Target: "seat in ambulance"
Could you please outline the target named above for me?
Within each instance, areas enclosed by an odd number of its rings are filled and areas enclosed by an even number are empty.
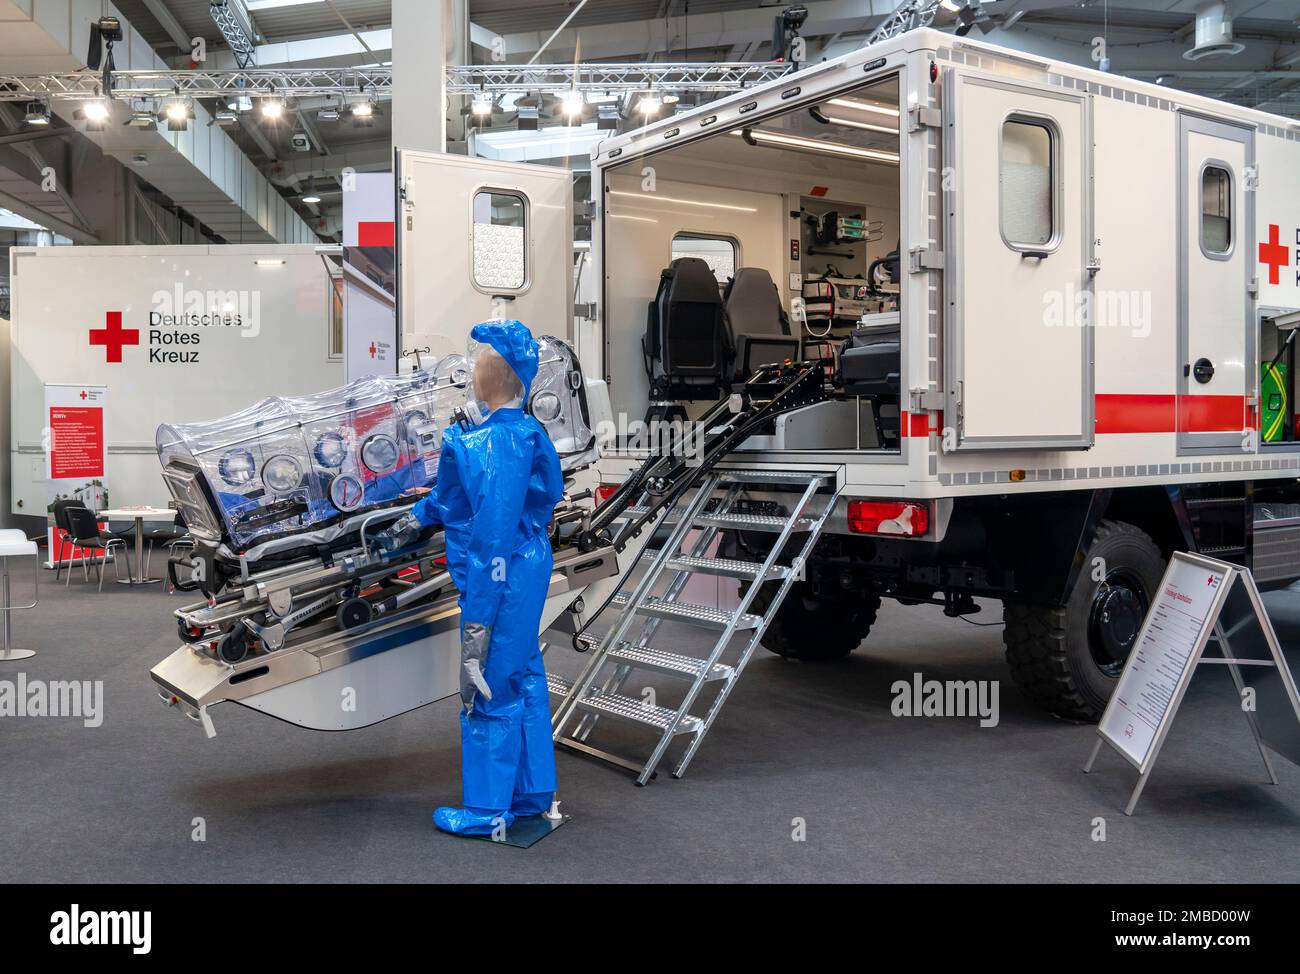
[[[657,293],[649,306],[646,329],[642,347],[652,403],[668,400],[680,402],[719,398],[730,386],[733,356],[732,340],[717,280],[708,264],[700,258],[681,257],[661,272]]]
[[[747,378],[760,366],[798,358],[799,350],[798,336],[792,336],[789,318],[781,304],[777,288],[766,269],[751,267],[739,268],[724,290],[723,297],[727,317],[735,341],[736,355],[736,378],[742,381]]]

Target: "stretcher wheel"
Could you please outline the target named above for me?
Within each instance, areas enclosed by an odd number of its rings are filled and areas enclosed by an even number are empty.
[[[188,644],[192,644],[197,643],[203,640],[204,631],[202,628],[189,625],[183,620],[177,619],[178,633],[181,640]]]
[[[224,639],[218,643],[218,652],[222,660],[229,664],[234,664],[243,660],[248,654],[250,647],[250,631],[241,623],[236,623]]]
[[[351,629],[369,622],[373,616],[373,610],[371,604],[366,598],[354,597],[344,601],[337,610],[336,617],[339,627],[343,629]]]

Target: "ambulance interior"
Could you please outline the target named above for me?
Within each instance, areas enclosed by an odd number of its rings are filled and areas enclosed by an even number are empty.
[[[605,359],[614,413],[633,419],[664,414],[668,406],[695,417],[734,388],[757,366],[785,360],[822,360],[837,392],[806,422],[784,424],[762,448],[795,451],[855,450],[895,454],[900,450],[899,391],[901,344],[898,255],[900,238],[899,85],[895,75],[813,105],[808,104],[605,169],[604,189]]]
[[[1263,307],[1260,312],[1260,433],[1263,446],[1290,444],[1292,449],[1300,439],[1300,419],[1296,407],[1296,394],[1300,383],[1297,379],[1297,367],[1300,363],[1297,348],[1300,343],[1300,310]]]

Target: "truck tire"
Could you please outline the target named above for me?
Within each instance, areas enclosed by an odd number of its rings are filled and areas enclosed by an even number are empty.
[[[823,661],[844,658],[865,639],[875,621],[881,598],[874,594],[848,595],[840,599],[825,599],[812,594],[806,582],[795,581],[761,639],[762,646],[783,658],[805,661]],[[764,614],[779,590],[781,582],[767,582],[757,592],[748,611],[755,614]]]
[[[1048,607],[1007,602],[1004,606],[1004,640],[1006,657],[1015,682],[1036,705],[1061,717],[1094,722],[1099,719],[1116,684],[1164,572],[1165,560],[1157,544],[1141,529],[1125,522],[1102,520],[1064,607]],[[1094,565],[1101,566],[1105,574],[1100,581],[1094,578]]]

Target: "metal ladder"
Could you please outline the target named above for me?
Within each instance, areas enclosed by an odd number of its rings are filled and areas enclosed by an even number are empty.
[[[548,688],[561,699],[552,717],[555,742],[635,772],[637,785],[647,784],[677,736],[689,738],[672,775],[681,778],[722,708],[793,582],[802,576],[802,568],[835,504],[839,490],[835,471],[712,470],[685,504],[661,516],[658,528],[676,521],[666,541],[630,592],[620,590],[592,621],[607,610],[618,609],[613,625],[602,634],[580,636],[592,655],[573,684],[548,673]],[[651,754],[642,764],[587,743],[597,723],[605,717],[647,728],[658,734]],[[684,602],[678,598],[693,575],[724,577],[748,583],[734,611]],[[765,558],[750,561],[709,557],[708,552],[720,529],[769,532],[777,536]],[[638,669],[672,677],[689,684],[679,706],[667,707],[623,693],[630,676]],[[795,487],[803,491],[788,515],[739,513],[733,509],[746,486]],[[719,633],[707,655],[701,657],[654,647],[651,642],[665,620]],[[761,585],[778,580],[780,587],[761,615],[748,611]],[[716,693],[702,718],[691,713],[706,685],[716,685]],[[787,565],[779,560],[794,535],[805,535],[802,543]],[[738,652],[729,649],[734,634],[746,634]],[[665,578],[668,583],[662,594],[651,594]],[[639,509],[631,507],[626,516],[635,516]],[[639,633],[629,632],[640,622]]]

